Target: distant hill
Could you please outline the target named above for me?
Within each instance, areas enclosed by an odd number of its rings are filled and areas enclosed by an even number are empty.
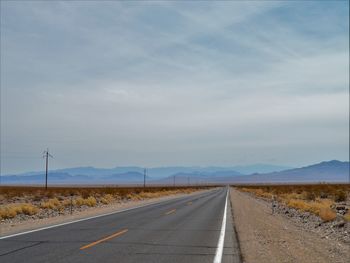
[[[236,166],[232,167],[232,170],[234,170],[242,174],[249,175],[249,174],[258,173],[266,173],[277,172],[289,169],[291,169],[294,167],[282,166],[266,164],[254,164],[252,165],[240,166]]]
[[[246,176],[242,176],[234,178],[233,182],[347,182],[349,177],[349,162],[344,162],[333,160],[299,168],[284,170],[284,171],[268,173],[258,174],[254,174]]]
[[[290,169],[291,167],[271,165],[269,164],[252,164],[254,165],[238,166],[226,167],[212,166],[206,167],[192,166],[188,167],[182,166],[156,167],[151,168],[147,168],[149,175],[153,178],[162,178],[178,173],[203,173],[226,172],[230,172],[234,171],[244,175],[255,173],[263,173],[279,171]],[[51,170],[50,173],[66,173],[73,176],[80,175],[84,175],[93,177],[102,176],[106,176],[116,174],[121,174],[129,172],[134,172],[143,173],[144,168],[136,166],[130,166],[110,168],[97,168],[88,166],[86,167],[79,167]],[[28,172],[14,175],[21,176],[25,176],[43,174],[45,171],[37,171],[35,172]]]
[[[189,182],[192,184],[215,183],[243,183],[266,182],[318,182],[322,181],[329,182],[344,182],[348,180],[349,170],[349,162],[343,162],[334,160],[299,168],[281,170],[283,166],[260,164],[244,166],[222,167],[161,167],[149,168],[147,174],[147,182],[155,184],[173,184],[174,176],[177,184],[186,184]],[[62,169],[49,171],[49,183],[54,184],[143,184],[143,168],[134,166],[127,167],[119,167],[107,169],[103,168],[87,167],[82,167]],[[45,172],[29,172],[17,175],[2,175],[1,180],[2,184],[40,184],[45,181]],[[251,174],[246,173],[251,172]]]
[[[116,174],[110,175],[102,177],[100,180],[103,182],[108,182],[127,183],[138,183],[143,182],[144,178],[144,174],[143,173],[135,172],[124,172],[126,173]],[[148,176],[147,178],[149,178]]]
[[[177,185],[198,184],[213,183],[217,183],[222,182],[222,179],[227,180],[227,178],[233,178],[239,176],[243,176],[242,174],[235,171],[229,170],[220,170],[222,171],[204,172],[198,172],[200,171],[192,172],[180,172],[164,178],[153,180],[151,180],[151,183],[156,184],[168,184],[172,185],[174,182],[174,177],[175,179],[175,184]]]
[[[40,174],[18,175],[2,176],[1,179],[2,184],[41,184],[46,181],[45,180],[45,173],[38,173]],[[48,182],[51,183],[62,183],[66,182],[71,183],[80,183],[85,182],[90,180],[89,176],[81,175],[73,176],[67,173],[57,172],[51,172],[53,173],[49,173]]]

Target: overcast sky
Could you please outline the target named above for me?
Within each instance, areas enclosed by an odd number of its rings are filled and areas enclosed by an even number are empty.
[[[129,165],[155,166],[178,165],[217,165],[228,166],[240,164],[266,163],[296,166],[332,159],[349,160],[349,1],[282,1],[186,2],[166,1],[151,2],[35,1],[1,1],[1,174],[44,169],[41,152],[48,146],[55,158],[52,162],[52,168],[83,166],[111,167]]]

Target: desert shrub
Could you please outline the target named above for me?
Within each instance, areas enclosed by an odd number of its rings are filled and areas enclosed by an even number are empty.
[[[335,192],[334,197],[334,201],[337,202],[341,202],[346,200],[347,196],[346,192],[341,190],[339,190]]]
[[[314,192],[308,191],[304,191],[302,194],[302,198],[306,200],[313,201],[316,199],[316,196]]]
[[[70,198],[68,199],[66,199],[61,202],[62,207],[69,207],[71,205],[71,201]],[[74,203],[73,201],[72,206]]]
[[[102,197],[101,199],[100,197],[100,202],[104,204],[109,204],[109,202],[106,198]]]
[[[94,197],[90,196],[90,197],[83,199],[85,198],[79,197],[78,198],[74,200],[74,204],[78,206],[82,206],[84,205],[92,207],[96,205],[97,203],[96,199]]]
[[[55,209],[59,208],[60,204],[61,205],[60,201],[56,198],[52,198],[54,199],[49,199],[48,201],[44,202],[41,203],[40,207],[46,209]]]
[[[74,202],[75,205],[80,206],[84,205],[84,198],[80,197],[79,197],[75,199]]]
[[[330,208],[333,203],[331,200],[326,199],[314,201],[308,201],[297,199],[292,199],[287,202],[287,206],[298,209],[299,210],[313,213],[317,215],[319,215],[321,210],[324,209],[330,209]]]
[[[29,215],[33,215],[37,213],[39,209],[33,205],[31,204],[23,203],[25,204],[20,203],[22,204],[13,204],[1,207],[0,210],[0,218],[6,219],[9,218],[14,218],[16,215],[21,214]]]
[[[134,195],[131,193],[127,194],[126,195],[126,199],[130,200],[134,198]]]
[[[146,199],[149,198],[156,197],[157,195],[156,193],[146,192],[140,192],[139,194],[140,198]],[[161,192],[158,194],[159,196],[165,193],[164,192],[163,190],[162,192]]]
[[[328,208],[322,208],[319,213],[320,218],[324,221],[326,222],[331,221],[335,219],[337,215],[336,214],[332,209]]]
[[[85,200],[85,204],[88,206],[92,207],[96,205],[97,203],[96,199],[93,197],[91,196],[86,199]]]
[[[292,199],[288,201],[287,204],[290,207],[305,211],[309,211],[310,207],[308,203],[305,201],[297,199]]]
[[[114,200],[114,198],[111,194],[107,194],[105,195],[100,199],[101,203],[106,204],[108,204]]]
[[[110,194],[107,194],[103,197],[105,198],[109,201],[112,202],[114,200],[114,196]]]
[[[272,193],[277,194],[277,200],[290,207],[303,211],[309,212],[319,216],[325,221],[330,221],[336,219],[336,212],[331,209],[334,205],[334,202],[338,202],[345,201],[350,190],[350,185],[338,184],[317,184],[313,185],[284,185],[262,186],[238,186],[237,188],[242,191],[253,193],[258,197],[265,197]],[[350,220],[350,215],[345,215],[344,218]]]
[[[17,210],[15,208],[11,207],[6,207],[4,206],[0,208],[0,217],[1,219],[5,219],[14,218],[17,214]]]
[[[140,200],[143,198],[138,194],[134,193],[130,193],[132,194],[127,195],[127,198],[131,200]]]
[[[35,214],[40,210],[37,207],[30,204],[23,204],[22,206],[21,204],[21,209],[23,214],[29,215],[33,215]]]

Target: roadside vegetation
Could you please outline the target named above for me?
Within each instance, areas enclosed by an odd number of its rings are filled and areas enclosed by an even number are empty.
[[[111,203],[124,202],[131,200],[142,200],[176,194],[187,194],[199,190],[203,190],[209,187],[125,187],[53,187],[46,190],[41,187],[4,186],[3,186],[0,189],[0,219],[11,219],[17,216],[33,216],[41,213],[53,211],[58,212],[58,214],[69,213],[70,209],[83,209],[91,207],[107,205]]]
[[[339,207],[346,213],[340,216],[346,221],[350,221],[350,211],[347,207],[347,202],[350,197],[350,184],[316,184],[314,185],[254,185],[236,186],[236,188],[242,191],[251,193],[260,198],[271,200],[275,200],[284,205],[298,210],[312,213],[320,217],[325,222],[332,221],[337,218],[337,212],[340,210]]]

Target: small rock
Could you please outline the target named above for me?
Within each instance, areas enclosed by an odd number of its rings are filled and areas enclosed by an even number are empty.
[[[333,227],[341,228],[345,226],[345,222],[339,222],[335,224],[334,225]]]
[[[336,210],[345,210],[345,206],[341,206],[343,205],[340,206],[336,206]]]

